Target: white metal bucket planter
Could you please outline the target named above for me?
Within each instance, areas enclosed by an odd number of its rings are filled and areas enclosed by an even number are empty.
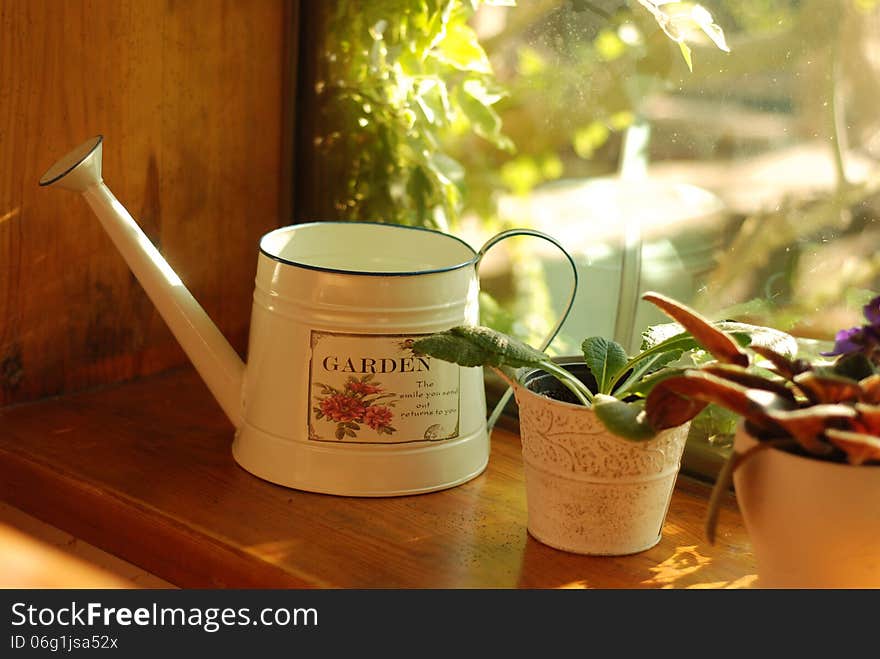
[[[540,379],[553,377],[539,371],[526,374],[522,384],[513,384],[518,407],[526,484],[529,533],[540,542],[561,550],[582,554],[601,555],[626,555],[646,550],[660,541],[690,424],[660,432],[654,439],[638,442],[625,439],[610,433],[590,408],[549,398],[531,390]]]

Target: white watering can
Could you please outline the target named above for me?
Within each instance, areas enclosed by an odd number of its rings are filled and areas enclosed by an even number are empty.
[[[250,329],[247,367],[102,179],[102,136],[84,142],[54,164],[39,183],[81,192],[236,430],[232,451],[237,464],[263,479],[296,489],[350,496],[394,496],[439,490],[466,482],[485,470],[489,451],[482,368],[464,368],[412,353],[412,339],[457,325],[479,322],[477,265],[489,247],[512,235],[533,235],[554,243],[568,258],[576,278],[575,264],[557,241],[543,233],[516,229],[495,235],[478,253],[458,238],[436,231],[378,223],[316,222],[279,228],[261,237]],[[548,344],[568,314],[567,310],[544,345]]]

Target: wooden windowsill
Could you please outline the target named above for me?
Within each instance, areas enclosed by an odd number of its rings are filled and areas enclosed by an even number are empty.
[[[75,557],[17,528],[0,522],[0,588],[133,588],[134,584],[94,565],[89,562]]]
[[[329,496],[291,490],[260,480],[237,466],[230,453],[233,430],[193,371],[184,369],[122,385],[0,410],[0,499],[183,588],[280,588],[293,587],[372,588],[623,588],[746,587],[754,583],[754,562],[744,528],[732,498],[721,512],[718,543],[711,547],[702,538],[702,526],[708,488],[680,476],[660,544],[644,552],[627,557],[587,557],[556,551],[527,535],[525,496],[518,437],[507,431],[495,430],[488,470],[470,482],[445,491],[409,497],[368,499]]]

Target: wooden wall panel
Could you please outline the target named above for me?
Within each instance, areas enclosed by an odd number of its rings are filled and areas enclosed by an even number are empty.
[[[287,221],[280,213],[290,209],[289,191],[284,112],[289,38],[295,3],[287,0],[0,0],[0,405],[31,400],[156,372],[186,361],[182,353],[83,200],[70,192],[37,186],[38,179],[57,157],[94,134],[104,133],[104,181],[139,222],[239,352],[244,355],[259,235]]]

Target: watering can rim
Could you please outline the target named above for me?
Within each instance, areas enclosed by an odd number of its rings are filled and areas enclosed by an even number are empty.
[[[260,253],[270,259],[283,264],[315,271],[346,275],[385,277],[387,276],[398,277],[427,275],[451,272],[477,264],[482,255],[464,240],[457,236],[433,228],[393,224],[385,222],[372,221],[328,220],[314,220],[314,221],[299,223],[277,228],[263,235],[260,240],[259,247]],[[376,271],[354,270],[315,265],[287,259],[272,253],[264,246],[264,242],[275,234],[287,231],[293,231],[320,225],[330,225],[379,226],[386,227],[392,230],[411,230],[429,233],[451,239],[465,247],[472,255],[468,260],[448,266],[408,271]]]

